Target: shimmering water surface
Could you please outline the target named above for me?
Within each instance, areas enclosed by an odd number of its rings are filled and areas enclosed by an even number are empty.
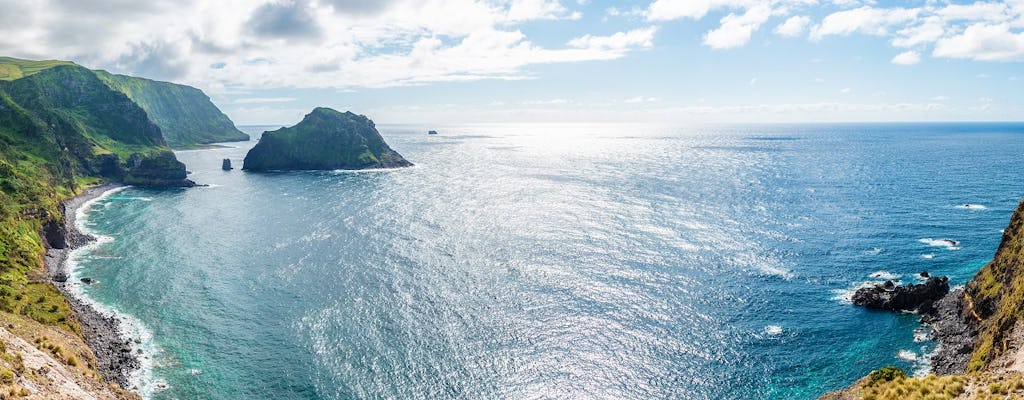
[[[93,298],[135,318],[153,338],[142,343],[152,364],[142,389],[154,399],[544,398],[703,399],[815,398],[887,363],[921,371],[930,343],[914,341],[917,316],[865,311],[842,299],[856,284],[891,277],[910,283],[922,269],[963,283],[992,256],[1011,211],[1024,194],[1024,124],[908,124],[757,126],[676,129],[625,125],[577,126],[381,126],[385,139],[417,167],[395,171],[272,173],[221,172],[221,158],[231,158],[238,168],[251,142],[232,148],[178,153],[203,188],[158,191],[128,188],[95,203],[89,210],[88,227],[114,239],[79,257],[77,276],[99,279],[98,284],[82,288]],[[956,249],[938,245],[944,237],[961,242]]]

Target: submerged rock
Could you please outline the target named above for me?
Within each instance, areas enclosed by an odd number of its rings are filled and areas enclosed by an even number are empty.
[[[931,310],[933,303],[939,300],[949,292],[949,286],[947,277],[930,277],[924,283],[918,284],[897,285],[892,281],[863,288],[857,290],[852,297],[852,301],[856,305],[872,309],[895,311],[927,312]]]

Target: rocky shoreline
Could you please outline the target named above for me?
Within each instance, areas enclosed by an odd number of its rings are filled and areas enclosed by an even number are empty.
[[[99,197],[106,192],[121,186],[114,184],[108,184],[87,189],[83,193],[63,203],[64,224],[48,224],[44,229],[43,235],[47,250],[45,260],[47,271],[54,284],[66,297],[79,321],[86,344],[90,347],[98,361],[97,369],[105,380],[116,382],[123,388],[131,390],[129,379],[132,373],[142,367],[138,358],[134,353],[131,341],[120,330],[120,321],[116,316],[104,315],[78,296],[71,290],[73,285],[80,284],[69,279],[67,261],[72,251],[87,245],[97,239],[78,230],[75,225],[77,210],[89,201]]]

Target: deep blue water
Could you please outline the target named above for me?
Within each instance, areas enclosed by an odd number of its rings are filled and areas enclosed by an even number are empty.
[[[1024,124],[899,124],[895,125],[781,125],[675,129],[631,125],[382,126],[384,138],[417,167],[383,172],[250,173],[220,170],[221,158],[231,158],[238,168],[251,143],[232,144],[238,148],[180,152],[194,179],[211,187],[160,191],[128,188],[95,203],[87,220],[91,229],[114,239],[80,258],[78,275],[96,278],[101,283],[82,288],[94,298],[133,317],[151,337],[143,344],[154,364],[143,381],[154,399],[544,398],[808,399],[844,386],[873,369],[888,364],[921,371],[931,343],[914,341],[917,316],[868,311],[848,305],[841,296],[881,270],[909,283],[923,269],[963,283],[992,256],[1012,210],[1024,195]],[[930,245],[925,238],[958,240],[958,249]]]

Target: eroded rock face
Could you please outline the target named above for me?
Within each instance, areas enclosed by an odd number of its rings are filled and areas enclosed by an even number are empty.
[[[869,287],[858,289],[852,297],[852,301],[856,305],[872,309],[895,311],[907,311],[924,313],[932,310],[933,304],[949,292],[949,286],[947,277],[932,277],[921,284],[896,285],[893,281],[889,281]]]

